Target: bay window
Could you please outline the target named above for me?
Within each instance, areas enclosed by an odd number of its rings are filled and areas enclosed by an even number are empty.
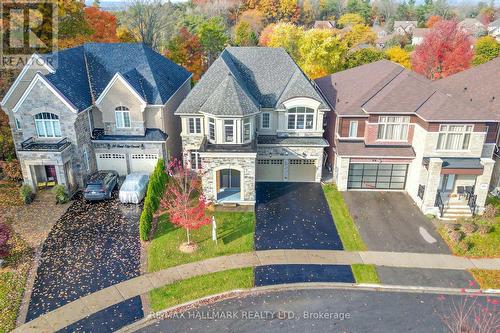
[[[131,127],[130,118],[130,113],[128,108],[124,106],[120,106],[115,109],[115,117],[116,127],[119,128],[129,128]]]
[[[314,110],[310,108],[304,107],[296,107],[287,110],[287,128],[290,130],[309,130],[313,129],[314,119]]]
[[[468,150],[472,131],[473,129],[473,125],[440,125],[438,141],[437,146],[437,150]]]
[[[188,121],[188,129],[190,134],[201,134],[201,118],[189,118]]]
[[[251,120],[248,118],[243,120],[243,141],[246,142],[250,141],[251,139]]]
[[[234,120],[224,120],[224,142],[229,143],[234,143],[235,141],[234,132]]]
[[[379,119],[377,139],[379,140],[396,141],[406,141],[408,136],[408,132],[410,117],[406,116],[380,116]]]
[[[42,137],[51,138],[61,137],[61,132],[59,118],[57,115],[50,113],[40,113],[35,116],[35,125],[38,137]]]

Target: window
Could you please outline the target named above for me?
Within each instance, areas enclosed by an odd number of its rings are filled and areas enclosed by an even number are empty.
[[[234,134],[234,120],[224,120],[224,141],[227,143],[232,143],[235,141]]]
[[[214,118],[209,118],[209,140],[214,141],[216,140],[215,129],[215,122]]]
[[[246,142],[250,141],[251,139],[251,120],[247,118],[248,119],[244,119],[243,126],[243,141]]]
[[[35,125],[38,137],[61,137],[61,131],[60,127],[59,118],[57,115],[50,113],[40,113],[35,116]]]
[[[440,128],[437,146],[437,150],[468,150],[469,146],[471,134],[473,127],[472,125],[440,125]]]
[[[201,118],[190,118],[188,119],[189,125],[189,133],[192,134],[201,134]]]
[[[16,128],[17,130],[21,130],[21,124],[18,118],[15,118],[15,122]]]
[[[190,156],[190,161],[191,169],[195,169],[197,170],[201,169],[201,159],[200,155],[198,151],[191,151]]]
[[[270,113],[268,112],[264,112],[266,113],[262,113],[261,118],[262,116],[262,121],[261,125],[263,129],[269,129],[270,127]]]
[[[357,135],[358,121],[350,121],[349,128],[349,137],[353,138],[356,137],[357,137]]]
[[[289,130],[308,130],[313,129],[314,117],[314,110],[310,108],[302,107],[297,107],[295,108],[288,109],[288,115],[287,122]]]
[[[378,140],[399,141],[403,141],[407,140],[408,130],[410,119],[410,117],[404,116],[381,116],[379,118],[378,133],[377,138]]]
[[[116,127],[119,128],[129,128],[131,127],[130,118],[130,113],[128,108],[124,106],[120,106],[115,109],[115,115]]]

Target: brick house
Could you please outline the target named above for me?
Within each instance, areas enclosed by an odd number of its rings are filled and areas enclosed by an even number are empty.
[[[482,103],[471,102],[457,90],[452,93],[445,88],[451,85],[447,79],[434,83],[390,61],[383,60],[330,75],[315,81],[335,112],[329,114],[325,135],[330,143],[328,150],[328,161],[333,167],[333,178],[340,191],[355,190],[406,191],[423,212],[449,218],[483,211],[495,162],[493,158],[497,140],[499,115],[498,109],[485,108]],[[498,61],[492,65],[498,70]]]
[[[134,171],[150,172],[158,159],[180,154],[180,122],[174,115],[174,111],[191,89],[190,74],[184,69],[142,44],[130,44],[120,43],[112,44],[90,43],[46,55],[33,55],[2,100],[1,105],[8,115],[14,139],[17,155],[21,165],[24,181],[35,189],[48,181],[65,185],[72,191],[84,185],[87,176],[97,170],[117,170],[121,176]]]

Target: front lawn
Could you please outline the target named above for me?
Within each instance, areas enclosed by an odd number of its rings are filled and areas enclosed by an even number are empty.
[[[19,184],[15,182],[4,180],[0,180],[0,207],[8,207],[19,206],[23,204],[23,203],[20,197],[19,190]]]
[[[323,186],[324,194],[328,203],[335,225],[340,237],[345,250],[350,251],[366,251],[367,247],[362,239],[356,226],[349,212],[349,210],[341,194],[333,184],[327,184]],[[376,270],[374,265],[367,265],[359,264],[351,266],[353,273],[357,283],[380,283]]]
[[[478,282],[482,289],[500,289],[500,270],[486,270],[474,269],[470,271],[474,277],[474,279]]]
[[[253,268],[243,268],[218,272],[210,274],[199,276],[176,282],[171,284],[154,290],[150,292],[152,310],[156,312],[170,307],[203,297],[236,289],[250,288],[254,287]]]
[[[202,260],[213,257],[245,252],[249,252],[254,250],[253,240],[255,223],[255,214],[252,212],[222,212],[216,211],[209,214],[214,215],[217,223],[217,234],[218,244],[212,241],[212,228],[211,224],[191,232],[191,239],[199,245],[197,251],[191,254],[187,254],[179,252],[179,245],[186,240],[186,233],[184,229],[176,227],[168,221],[168,217],[166,214],[161,217],[153,239],[148,249],[148,271],[153,272],[166,268],[183,264]]]

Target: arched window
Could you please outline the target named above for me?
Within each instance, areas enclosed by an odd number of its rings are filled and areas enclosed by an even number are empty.
[[[287,120],[287,128],[290,130],[310,130],[314,128],[314,111],[312,108],[304,107],[296,107],[288,109]]]
[[[118,106],[115,110],[115,115],[116,127],[119,128],[129,128],[131,127],[130,120],[130,113],[128,108],[124,106]]]
[[[57,115],[50,113],[40,113],[35,115],[35,125],[38,137],[61,137],[61,132],[59,118]]]

